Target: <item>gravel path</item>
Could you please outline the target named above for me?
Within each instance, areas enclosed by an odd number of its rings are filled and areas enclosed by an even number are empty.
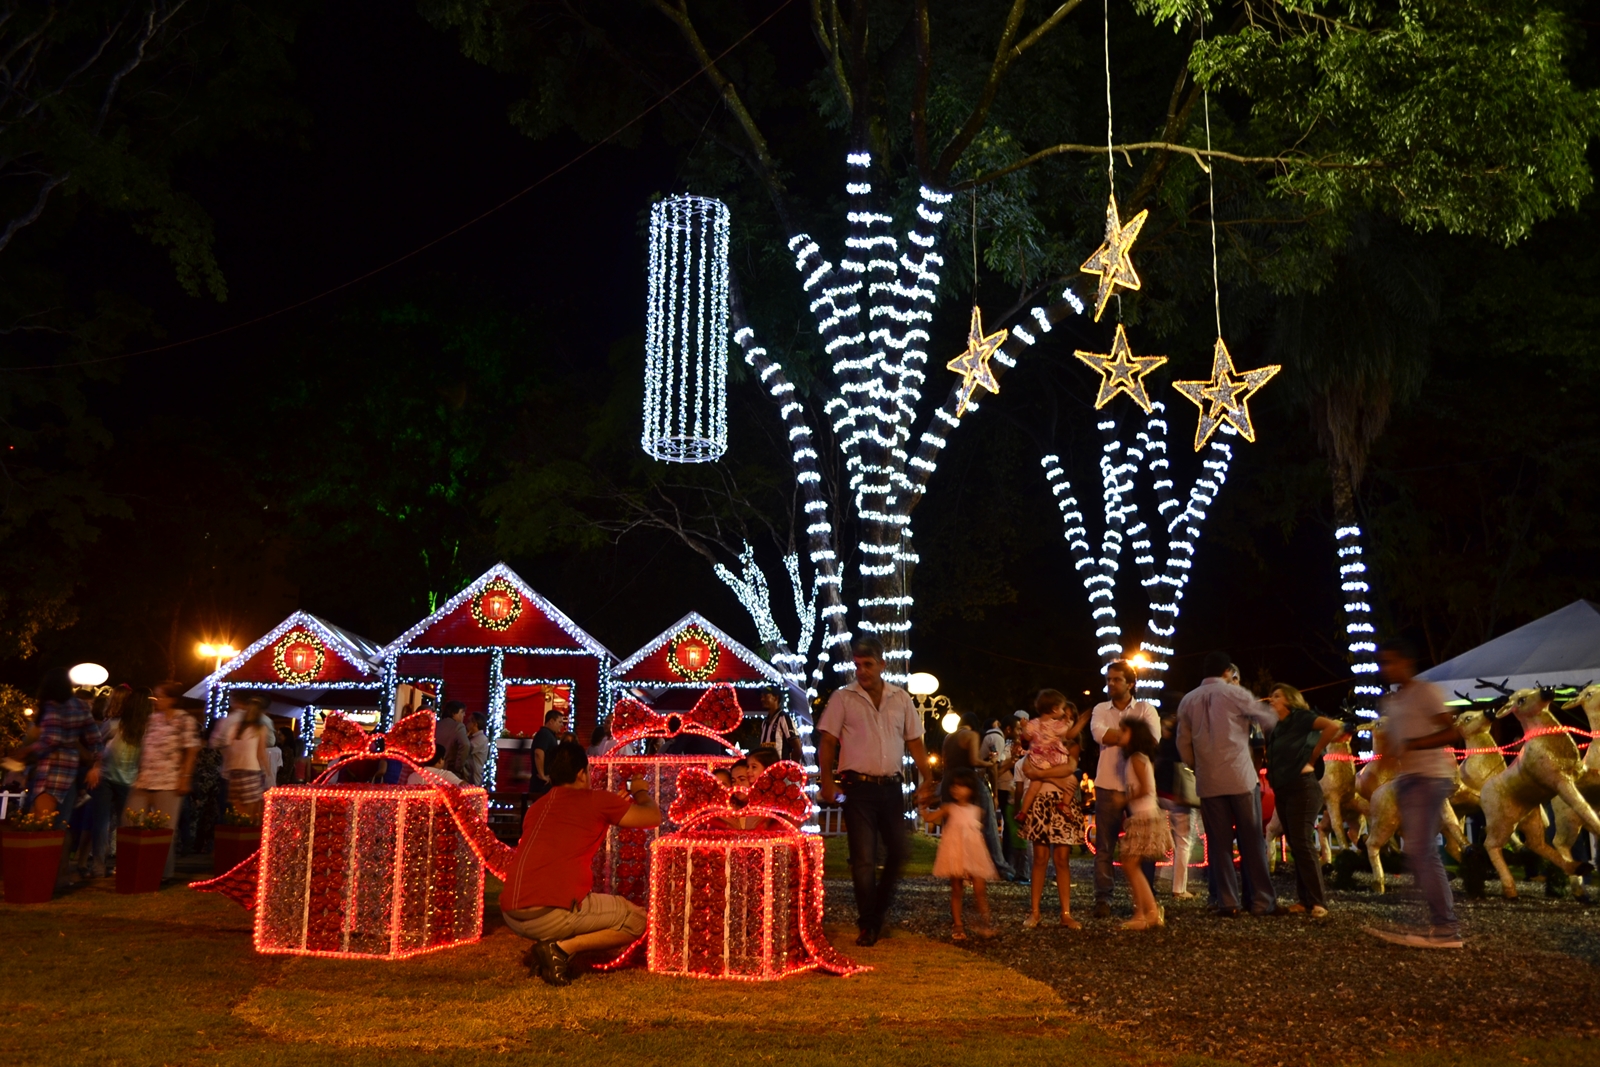
[[[1410,916],[1409,878],[1391,879],[1390,893],[1330,892],[1331,917],[1318,923],[1301,917],[1223,919],[1207,913],[1203,869],[1190,882],[1200,899],[1179,903],[1162,894],[1168,926],[1153,932],[1121,932],[1116,927],[1133,909],[1120,876],[1112,920],[1092,920],[1092,860],[1075,856],[1073,912],[1086,928],[1077,934],[1054,925],[1054,885],[1046,885],[1041,928],[1022,930],[1028,906],[1026,887],[1001,884],[989,887],[999,938],[964,942],[964,946],[1050,985],[1088,1018],[1179,1054],[1196,1053],[1257,1064],[1327,1064],[1367,1058],[1377,1049],[1475,1047],[1534,1035],[1600,1037],[1600,909],[1544,897],[1542,884],[1521,884],[1519,900],[1456,901],[1468,939],[1464,951],[1424,951],[1391,946],[1361,931],[1361,926],[1398,923]],[[906,881],[894,916],[899,926],[935,937],[949,936],[948,887],[929,877]],[[849,882],[828,882],[829,921],[852,922],[855,910]],[[1280,870],[1274,879],[1280,900],[1293,901],[1293,880]]]

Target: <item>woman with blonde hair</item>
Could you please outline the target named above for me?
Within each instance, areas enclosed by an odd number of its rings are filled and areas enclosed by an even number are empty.
[[[1276,797],[1278,815],[1293,854],[1299,901],[1288,910],[1295,913],[1309,913],[1314,919],[1327,916],[1319,853],[1313,842],[1314,826],[1324,801],[1320,789],[1321,758],[1325,748],[1347,730],[1340,721],[1316,715],[1298,689],[1281,683],[1272,688],[1268,701],[1279,720],[1267,738],[1266,766],[1268,779]]]

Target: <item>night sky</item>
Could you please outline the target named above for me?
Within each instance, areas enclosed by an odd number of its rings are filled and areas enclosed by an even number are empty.
[[[493,293],[509,306],[537,311],[541,333],[527,360],[569,367],[601,366],[614,346],[642,330],[645,241],[641,220],[652,195],[684,188],[671,153],[648,133],[637,147],[592,149],[566,133],[536,143],[513,128],[506,111],[523,86],[462,56],[456,38],[425,23],[410,3],[323,4],[302,21],[293,48],[296,98],[308,121],[277,139],[244,138],[185,166],[178,179],[216,220],[216,250],[231,291],[225,304],[185,296],[161,253],[110,221],[72,266],[81,285],[110,279],[152,309],[164,343],[227,329],[221,336],[120,361],[119,378],[90,387],[93,404],[116,441],[113,450],[138,468],[139,493],[207,494],[214,479],[239,475],[194,466],[186,452],[134,447],[155,420],[200,434],[272,435],[316,453],[319,427],[312,421],[267,421],[251,404],[260,382],[284,375],[320,376],[322,368],[294,357],[294,340],[335,322],[354,304],[430,287]],[[1214,514],[1188,594],[1173,682],[1186,685],[1211,646],[1227,647],[1251,678],[1260,668],[1313,692],[1342,693],[1343,657],[1335,641],[1339,601],[1325,517],[1295,524],[1287,533],[1234,520],[1229,499]],[[1080,590],[1059,537],[1060,523],[1041,479],[1036,492],[1011,502],[1017,522],[1046,532],[1007,565],[1018,601],[984,619],[946,618],[918,631],[916,666],[946,676],[954,692],[985,707],[1019,706],[1031,688],[1053,684],[1076,696],[1091,685],[1096,669]],[[187,603],[175,619],[140,619],[138,603],[113,603],[119,580],[142,559],[118,548],[126,534],[111,522],[80,591],[80,626],[41,638],[41,655],[0,666],[6,679],[31,688],[43,663],[105,658],[106,635],[132,624],[174,634],[180,647],[225,637],[242,646],[297,606],[386,642],[410,621],[372,614],[350,588],[291,581],[250,582],[250,564]],[[610,548],[508,560],[526,579],[622,656],[693,608],[750,644],[756,639],[748,617],[700,559],[665,536],[639,535]],[[1287,443],[1278,451],[1304,464],[1315,450],[1302,415],[1282,396],[1255,409],[1262,434]],[[587,152],[585,157],[503,209],[398,264],[329,296],[314,298],[412,252]],[[1258,481],[1267,454],[1241,447],[1229,488]],[[972,457],[941,472],[935,488],[986,475]],[[357,588],[386,580],[359,558],[348,561]],[[1173,447],[1185,450],[1193,413],[1185,410],[1174,425]],[[802,6],[795,5],[784,31],[804,35]],[[202,664],[184,659],[179,673],[197,678]],[[227,328],[308,301],[259,323]],[[988,412],[964,432],[982,434]],[[129,672],[110,661],[114,681]]]

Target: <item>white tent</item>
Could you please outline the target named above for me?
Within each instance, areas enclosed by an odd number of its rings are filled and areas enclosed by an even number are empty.
[[[1495,690],[1480,687],[1480,680],[1504,685],[1514,690],[1534,686],[1581,686],[1592,681],[1600,681],[1600,608],[1586,600],[1580,600],[1420,673],[1419,677],[1442,687],[1447,699],[1460,698],[1483,699],[1499,695]]]

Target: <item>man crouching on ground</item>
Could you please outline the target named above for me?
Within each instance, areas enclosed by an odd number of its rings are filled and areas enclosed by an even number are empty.
[[[593,859],[610,826],[645,828],[657,826],[663,818],[642,779],[630,780],[628,796],[590,788],[585,749],[573,742],[562,742],[549,755],[545,769],[552,786],[526,813],[522,834],[500,900],[502,915],[511,931],[534,942],[524,960],[551,986],[570,985],[569,964],[574,955],[620,948],[636,940],[646,928],[646,911],[623,897],[591,892]]]

